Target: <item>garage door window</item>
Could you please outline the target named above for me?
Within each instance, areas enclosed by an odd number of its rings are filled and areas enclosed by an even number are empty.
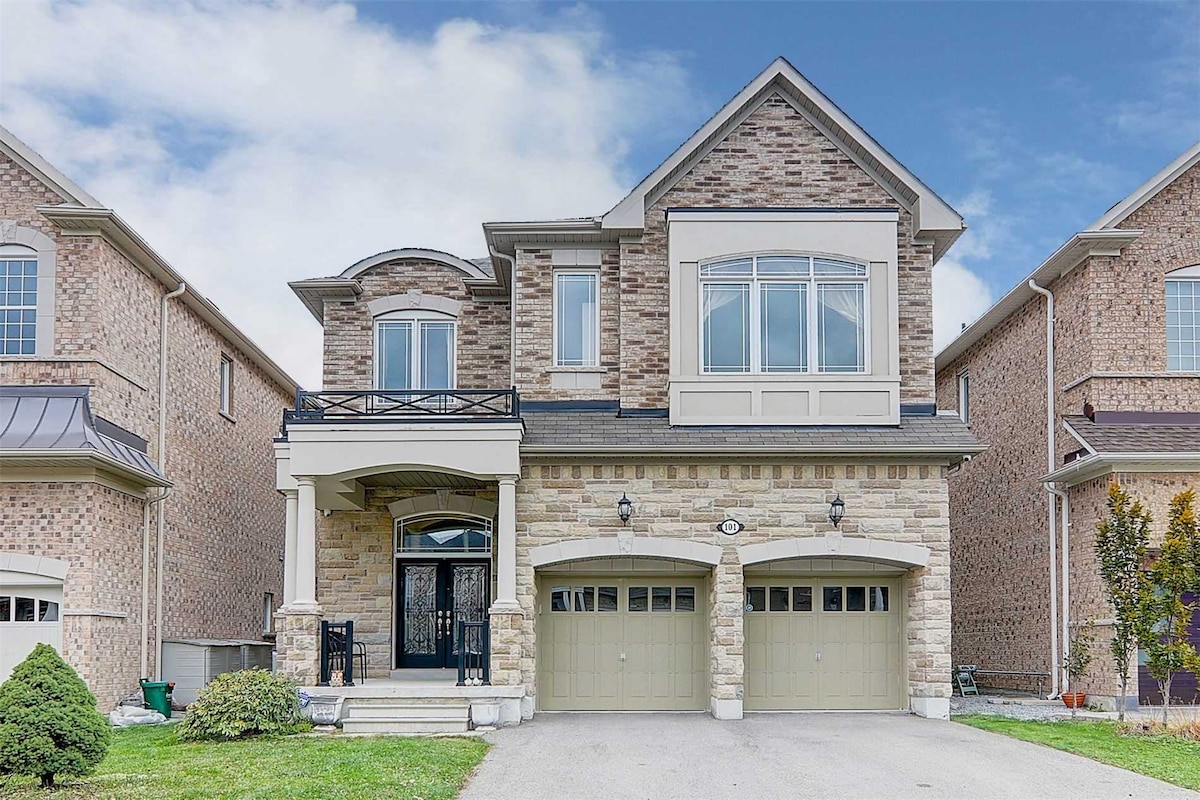
[[[631,586],[628,590],[628,612],[695,612],[695,587]]]
[[[617,608],[617,587],[569,586],[556,586],[551,589],[551,611],[580,613],[597,612],[615,612]]]
[[[772,586],[768,587],[746,587],[746,611],[751,613],[766,612],[812,612],[813,590],[812,586]]]
[[[870,592],[870,611],[875,612],[885,612],[889,610],[889,589],[885,586],[880,587],[871,587]]]
[[[59,604],[56,602],[25,597],[13,597],[5,596],[0,598],[0,622],[59,622]]]
[[[827,612],[839,611],[843,610],[843,596],[842,587],[838,586],[827,586],[823,588],[823,610]]]

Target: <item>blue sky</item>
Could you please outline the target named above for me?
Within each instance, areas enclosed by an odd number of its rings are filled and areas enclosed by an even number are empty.
[[[366,3],[353,7],[305,3],[79,1],[71,4],[8,3],[0,33],[0,120],[129,220],[176,265],[307,384],[318,381],[319,331],[284,286],[288,280],[333,273],[360,257],[397,245],[435,246],[472,257],[483,252],[480,221],[602,213],[776,56],[783,55],[924,181],[961,211],[971,227],[935,275],[939,345],[1061,244],[1200,138],[1200,3],[859,3]]]

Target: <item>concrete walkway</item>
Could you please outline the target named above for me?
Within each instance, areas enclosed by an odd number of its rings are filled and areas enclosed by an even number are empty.
[[[700,714],[539,714],[535,720],[487,735],[494,746],[461,795],[461,800],[787,800],[798,798],[920,798],[924,800],[972,798],[1086,798],[1090,800],[1200,798],[1200,794],[1073,755],[950,722],[934,721],[898,714],[754,714],[741,721],[718,721]]]

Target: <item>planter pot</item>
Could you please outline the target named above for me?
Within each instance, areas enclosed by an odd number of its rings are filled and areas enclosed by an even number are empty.
[[[1066,707],[1076,709],[1086,707],[1086,703],[1087,697],[1086,693],[1080,692],[1072,692],[1068,693],[1063,693],[1061,697]]]

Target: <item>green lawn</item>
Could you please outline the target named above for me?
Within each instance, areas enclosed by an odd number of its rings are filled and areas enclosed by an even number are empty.
[[[50,793],[38,790],[36,779],[0,779],[0,795],[9,800],[97,798],[302,798],[408,798],[412,800],[439,800],[453,798],[488,749],[484,741],[469,738],[329,737],[299,736],[220,743],[187,744],[176,741],[172,725],[116,730],[110,751],[95,773],[85,779],[63,782],[59,791]]]
[[[972,715],[955,717],[955,721],[978,728],[1066,751],[1192,789],[1200,791],[1200,743],[1170,736],[1123,736],[1118,733],[1115,723],[1102,721],[1050,722],[1016,720],[996,716]]]

